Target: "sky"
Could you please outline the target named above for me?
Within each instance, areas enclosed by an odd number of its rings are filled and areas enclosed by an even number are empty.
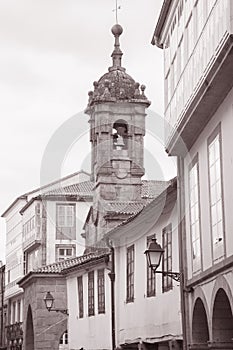
[[[77,132],[76,142],[72,141],[67,148],[60,172],[60,177],[82,169],[89,170],[88,117],[83,114],[88,100],[88,91],[93,90],[93,82],[101,77],[110,67],[114,41],[111,29],[115,22],[115,0],[0,0],[0,114],[1,118],[0,139],[0,213],[2,214],[16,197],[41,185],[41,164],[48,149],[58,130],[64,130],[69,120],[76,120]],[[154,159],[161,176],[169,178],[174,176],[174,160],[168,158],[163,150],[161,122],[163,114],[163,52],[150,44],[162,4],[162,0],[118,0],[118,4],[121,8],[118,12],[118,20],[124,31],[120,38],[121,48],[123,52],[122,64],[134,80],[146,85],[146,95],[151,102],[148,134],[145,149],[149,163]],[[5,230],[4,220],[0,219],[0,259],[4,260]],[[155,158],[154,148],[161,149]],[[53,151],[59,153],[59,147]]]

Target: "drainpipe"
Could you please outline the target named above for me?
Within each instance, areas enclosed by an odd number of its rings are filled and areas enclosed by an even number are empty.
[[[111,255],[111,272],[108,274],[110,278],[111,284],[111,325],[112,343],[112,350],[115,350],[116,346],[116,342],[115,325],[115,252],[113,247],[111,246],[110,245]]]
[[[181,309],[182,320],[183,342],[183,349],[186,350],[188,349],[188,332],[189,328],[188,305],[188,296],[186,291],[187,275],[187,258],[186,245],[185,222],[185,208],[184,185],[184,159],[180,157],[177,157],[178,172],[177,181],[178,210],[178,226],[179,248],[179,260],[181,277],[180,282],[180,287]]]

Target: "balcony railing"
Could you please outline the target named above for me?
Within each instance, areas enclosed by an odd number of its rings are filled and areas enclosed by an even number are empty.
[[[17,322],[13,324],[6,326],[6,336],[8,345],[12,348],[14,347],[18,349],[20,349],[22,345],[23,341],[23,329],[22,322]]]
[[[23,249],[26,250],[29,248],[34,247],[32,246],[41,244],[41,234],[39,230],[39,228],[34,228],[33,230],[28,233],[28,234],[23,236]]]
[[[173,136],[179,124],[200,88],[205,82],[210,70],[216,61],[221,50],[230,34],[230,0],[217,0],[210,13],[207,21],[197,41],[175,89],[173,93],[172,97],[165,110],[166,128],[165,133],[166,143],[167,145]]]

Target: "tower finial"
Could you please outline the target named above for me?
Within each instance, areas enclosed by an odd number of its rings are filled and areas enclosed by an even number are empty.
[[[110,70],[119,69],[123,69],[121,66],[121,58],[123,54],[120,48],[120,45],[119,38],[123,31],[123,29],[120,24],[115,24],[112,28],[111,30],[115,38],[114,50],[111,56],[113,61],[113,64]]]

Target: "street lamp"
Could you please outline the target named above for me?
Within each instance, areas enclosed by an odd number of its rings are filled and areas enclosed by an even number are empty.
[[[164,249],[157,243],[156,238],[152,238],[149,243],[147,248],[144,254],[146,254],[147,262],[150,269],[155,273],[160,273],[165,276],[168,276],[177,281],[180,282],[180,273],[176,272],[168,271],[157,271],[158,266],[159,267],[162,257],[164,253]]]
[[[49,290],[46,294],[46,296],[44,298],[45,305],[48,311],[51,312],[51,311],[60,312],[63,314],[68,315],[68,310],[66,309],[53,308],[54,303],[54,299],[55,300],[53,296],[50,292]]]

